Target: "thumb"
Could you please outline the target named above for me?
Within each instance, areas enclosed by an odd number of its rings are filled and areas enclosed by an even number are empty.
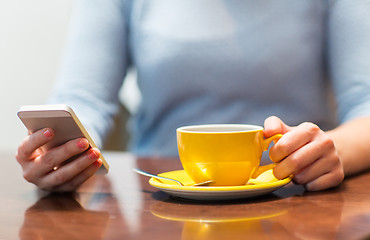
[[[291,127],[290,127],[284,123],[281,119],[275,116],[271,116],[267,118],[264,123],[264,137],[267,138],[272,136],[276,134],[284,134],[290,131],[291,129]]]

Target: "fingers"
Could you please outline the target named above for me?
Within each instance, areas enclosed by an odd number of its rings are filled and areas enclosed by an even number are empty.
[[[18,148],[16,154],[16,158],[18,162],[22,165],[27,164],[27,160],[28,161],[34,158],[33,157],[34,152],[42,146],[49,142],[53,139],[54,135],[54,131],[53,130],[49,128],[45,128],[45,129],[40,130],[26,137],[22,142]]]
[[[282,134],[284,134],[290,131],[291,129],[291,127],[290,127],[283,122],[282,120],[275,116],[270,116],[272,117],[267,118],[264,123],[264,134],[265,138],[267,138],[279,133]]]
[[[275,162],[279,162],[285,158],[290,156],[292,164],[299,164],[301,156],[291,156],[295,151],[301,148],[313,140],[316,135],[321,131],[316,125],[308,123],[303,123],[294,129],[294,130],[287,133],[272,147],[269,153],[271,160]],[[310,152],[314,153],[314,146],[310,148],[308,150],[303,152]]]
[[[68,191],[73,190],[85,181],[92,175],[97,171],[101,164],[100,155],[101,155],[98,149],[92,148],[77,158],[67,164],[62,166],[55,171],[53,171],[41,178],[39,178],[37,185],[41,188],[47,190],[53,190],[59,189],[59,192],[63,190]]]
[[[98,170],[102,164],[102,160],[100,159],[99,159],[89,166],[75,177],[73,178],[69,181],[56,188],[53,189],[53,191],[61,192],[72,191],[76,189],[78,187],[93,175],[94,175],[97,170],[98,172]]]
[[[311,123],[303,123],[290,132],[286,133],[270,150],[270,156],[273,161],[280,162],[274,169],[275,178],[282,179],[292,174],[296,174],[300,171],[319,159],[325,158],[328,154],[332,154],[336,153],[333,141],[322,131],[315,125]]]
[[[309,190],[313,191],[320,190],[336,186],[343,181],[344,176],[342,164],[339,156],[336,150],[333,140],[317,126],[311,123],[303,123],[296,127],[289,127],[289,131],[285,133],[283,137],[270,149],[270,159],[278,163],[273,170],[275,177],[279,179],[283,179],[289,176],[293,175],[293,182],[304,185]],[[282,129],[282,123],[272,117],[267,123],[272,122],[270,129]],[[273,124],[276,124],[274,128]]]
[[[53,191],[70,191],[74,190],[96,172],[103,162],[99,159],[101,155],[98,149],[94,148],[90,148],[88,141],[84,138],[75,139],[55,148],[43,151],[41,147],[51,141],[54,137],[53,129],[45,128],[34,133],[25,138],[18,148],[16,154],[16,158],[23,168],[23,174],[25,179],[43,189]]]
[[[314,162],[322,156],[319,144],[310,143],[309,144],[302,146],[299,150],[295,151],[287,156],[283,161],[276,165],[273,171],[276,178],[280,179],[284,179],[292,174],[295,174],[306,167]]]
[[[24,175],[25,179],[32,182],[36,182],[38,178],[39,179],[58,168],[62,165],[67,161],[79,154],[85,151],[89,148],[89,142],[84,138],[78,138],[80,139],[75,139],[68,142],[58,147],[51,149],[35,158],[32,164],[29,168],[24,170]]]
[[[78,138],[80,139],[75,139],[68,142],[60,146],[50,150],[43,155],[39,158],[35,160],[35,168],[37,165],[39,175],[43,175],[57,168],[61,165],[66,161],[88,149],[90,146],[88,142],[85,138]]]
[[[310,165],[298,172],[294,176],[293,181],[298,184],[305,185],[307,189],[311,191],[315,191],[333,187],[337,185],[344,180],[344,174],[342,165],[340,160],[335,152],[329,151],[328,153],[315,161]]]
[[[306,184],[305,183],[305,188],[310,191],[317,191],[326,189],[331,188],[336,186],[342,182],[344,178],[344,174],[342,168],[338,168],[334,170],[336,171],[332,171],[320,176],[320,177]]]

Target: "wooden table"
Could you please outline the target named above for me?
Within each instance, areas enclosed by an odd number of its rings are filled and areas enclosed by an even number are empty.
[[[346,180],[340,187],[330,190],[318,192],[307,192],[300,186],[290,184],[268,195],[249,199],[215,202],[202,202],[173,198],[149,185],[147,177],[137,175],[132,170],[133,166],[156,173],[182,168],[178,159],[162,159],[158,158],[138,159],[128,153],[116,152],[105,152],[104,154],[111,167],[109,174],[102,176],[94,176],[74,194],[51,194],[38,190],[32,185],[23,180],[20,166],[16,162],[12,153],[0,153],[2,164],[1,172],[0,211],[0,239],[151,239],[235,239],[370,239],[370,172]]]

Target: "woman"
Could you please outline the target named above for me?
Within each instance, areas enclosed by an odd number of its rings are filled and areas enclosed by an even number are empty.
[[[101,145],[112,126],[119,105],[118,92],[128,68],[133,65],[138,73],[138,82],[142,96],[141,104],[130,125],[132,133],[131,150],[138,155],[177,156],[175,134],[175,129],[183,125],[209,123],[240,123],[263,124],[265,138],[277,133],[284,133],[283,137],[270,151],[271,159],[278,163],[274,170],[275,177],[281,179],[293,174],[295,182],[312,191],[326,189],[338,185],[346,175],[358,173],[370,167],[370,150],[367,146],[370,136],[370,24],[364,24],[370,20],[370,1],[358,1],[340,0],[336,1],[310,0],[250,1],[194,0],[190,1],[152,0],[148,1],[102,0],[80,0],[76,6],[65,56],[57,82],[51,98],[51,103],[65,103],[72,107],[97,142]],[[54,191],[72,191],[96,172],[101,163],[99,149],[89,149],[86,139],[74,140],[47,152],[42,152],[38,148],[54,137],[52,129],[44,129],[25,138],[18,149],[17,160],[22,165],[25,179],[44,189]],[[334,120],[328,99],[328,85],[333,88],[338,106],[338,117]],[[53,171],[54,167],[80,152],[86,152],[76,160]]]

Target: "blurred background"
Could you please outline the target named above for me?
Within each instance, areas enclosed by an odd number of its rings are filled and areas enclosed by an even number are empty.
[[[19,107],[23,105],[34,104],[45,104],[57,73],[65,42],[70,18],[75,0],[0,0],[0,79],[1,83],[0,92],[1,115],[0,134],[0,151],[15,151],[21,140],[26,136],[27,132],[16,114]],[[126,103],[129,111],[133,111],[138,101],[138,94],[135,88],[135,75],[133,71],[125,85],[127,86],[121,91],[122,101]],[[122,125],[109,140],[106,148],[116,150],[124,149],[125,142],[127,137],[122,135],[126,131]],[[124,119],[127,116],[119,116]]]
[[[20,141],[26,136],[27,132],[25,128],[17,117],[16,112],[21,105],[32,104],[42,104],[46,101],[56,75],[66,36],[69,21],[72,9],[73,0],[0,0],[0,77],[1,85],[0,89],[1,117],[0,131],[1,135],[0,142],[0,151],[5,150],[15,150]]]

